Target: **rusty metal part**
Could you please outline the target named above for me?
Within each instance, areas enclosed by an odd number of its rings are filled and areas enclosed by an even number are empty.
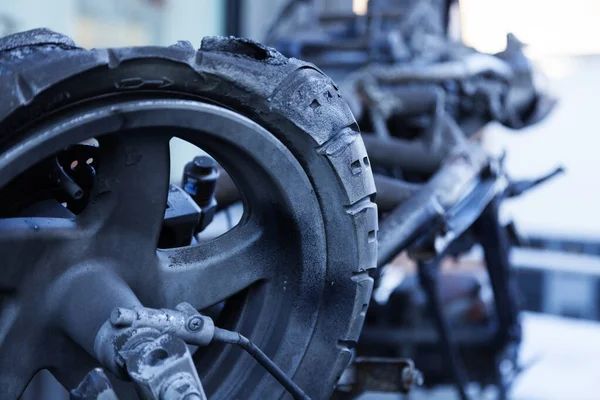
[[[419,261],[432,259],[444,253],[446,249],[474,224],[481,215],[490,202],[498,195],[503,192],[506,186],[506,180],[501,177],[489,177],[482,176],[458,203],[452,206],[441,214],[429,232],[426,231],[408,250],[409,256],[413,259]]]
[[[144,327],[155,329],[162,333],[170,333],[182,339],[187,343],[199,346],[204,346],[209,344],[213,339],[215,328],[214,323],[211,318],[201,315],[188,303],[181,303],[176,306],[175,310],[163,309],[153,309],[144,307],[124,308],[115,308],[110,316],[110,323],[117,328],[125,327],[138,328]]]
[[[295,399],[308,400],[310,399],[300,387],[296,384],[261,350],[247,338],[239,333],[215,327],[211,318],[202,315],[188,303],[180,303],[175,310],[162,309],[158,310],[144,307],[122,308],[115,308],[97,336],[95,346],[98,358],[102,360],[110,367],[118,366],[116,373],[124,373],[136,382],[151,400],[159,389],[162,394],[171,381],[181,387],[190,379],[185,371],[188,354],[177,350],[181,346],[176,343],[176,339],[195,346],[206,346],[213,341],[238,345],[247,352],[290,392]],[[152,364],[154,355],[160,355],[162,358],[171,360],[166,367],[172,372],[170,376],[162,372],[159,367],[149,370],[137,367],[139,365]],[[186,394],[190,400],[195,400],[195,394]],[[169,393],[179,392],[180,390],[170,389]],[[190,384],[194,387],[201,387],[198,379],[198,385]],[[172,367],[172,363],[183,367]],[[184,369],[173,372],[173,368]],[[173,353],[176,359],[169,359]],[[171,397],[164,397],[164,400],[171,400]],[[134,367],[130,365],[133,359]],[[178,400],[179,396],[172,399]],[[132,354],[131,349],[135,350]]]
[[[489,161],[483,151],[463,142],[479,140],[476,136],[487,123],[496,121],[511,129],[519,129],[538,122],[552,110],[555,101],[539,82],[537,72],[525,55],[522,44],[512,35],[508,35],[506,50],[496,54],[482,54],[448,36],[451,1],[399,0],[370,1],[365,16],[351,15],[331,21],[317,18],[304,30],[282,32],[279,42],[287,54],[312,61],[339,82],[364,134],[364,141],[374,171],[387,177],[376,177],[380,218],[378,267],[385,265],[401,251],[405,251],[421,265],[422,281],[430,289],[437,285],[437,280],[424,265],[445,252],[453,256],[469,250],[476,243],[483,245],[497,309],[484,336],[470,326],[464,345],[471,346],[468,353],[475,354],[468,376],[481,384],[496,383],[500,388],[500,398],[506,382],[497,379],[494,365],[497,353],[509,343],[519,343],[520,337],[516,334],[506,335],[509,330],[518,331],[518,311],[511,302],[514,297],[508,289],[508,250],[498,218],[489,211],[502,198],[517,194],[533,186],[537,181],[521,181],[508,186],[507,177],[488,171]],[[429,335],[414,335],[415,324],[398,325],[387,328],[394,344],[384,348],[378,340],[367,341],[363,335],[357,349],[365,354],[422,355],[421,359],[431,363],[431,354],[444,353],[450,361],[429,382],[436,384],[455,380],[463,398],[466,381],[454,353],[442,316],[438,312],[434,326],[428,321],[419,327]],[[443,349],[432,345],[434,353],[423,350],[426,336],[437,343],[444,342]],[[393,21],[376,16],[397,9],[403,12]],[[389,316],[398,311],[393,308],[385,308]],[[419,189],[411,193],[411,185],[419,184]],[[379,321],[377,315],[369,321]]]
[[[96,356],[115,376],[133,381],[139,397],[143,400],[207,400],[191,354],[184,340],[171,332],[181,333],[192,319],[178,310],[170,315],[161,310],[154,310],[137,307],[134,309],[116,308],[98,333],[95,343]],[[86,378],[76,390],[85,393],[98,392],[95,381]],[[208,322],[204,327],[210,331]],[[169,321],[174,324],[171,328]]]
[[[122,348],[118,351],[128,375],[135,384],[139,397],[143,400],[207,400],[205,395],[190,352],[184,341],[171,334],[159,334],[156,330],[158,336],[152,339],[150,335],[145,335],[144,340],[137,340],[135,335],[131,336]]]
[[[351,397],[354,398],[367,391],[405,393],[409,393],[414,387],[423,385],[424,379],[422,374],[414,365],[412,360],[405,358],[363,357],[357,357],[353,362],[350,368],[351,376],[350,381],[346,383],[350,388]]]
[[[467,196],[476,185],[476,181],[489,162],[488,158],[480,147],[476,145],[469,146],[455,151],[445,160],[444,164],[440,169],[416,194],[389,213],[381,223],[379,233],[378,266],[384,266],[405,248],[441,216]]]
[[[106,366],[119,369],[115,373],[130,377],[149,400],[186,400],[205,399],[204,393],[196,394],[203,389],[196,375],[189,372],[189,364],[196,371],[188,351],[182,351],[181,342],[196,346],[205,346],[213,341],[238,345],[247,352],[290,392],[295,399],[308,400],[310,399],[268,356],[246,337],[238,333],[215,327],[211,318],[201,315],[190,303],[182,303],[177,305],[175,310],[158,310],[144,307],[124,308],[115,308],[97,336],[95,346],[98,358],[105,361]],[[181,392],[184,386],[193,388],[180,397],[169,397],[163,393],[173,396]]]
[[[369,67],[364,72],[375,77],[379,80],[386,83],[398,83],[412,81],[441,82],[445,80],[461,80],[471,78],[477,75],[484,74],[492,74],[504,80],[509,81],[513,76],[514,72],[510,65],[504,61],[492,55],[479,53],[472,53],[461,59],[438,63],[427,66],[407,65],[394,66],[390,67],[377,66]]]
[[[133,381],[139,396],[142,400],[207,400],[191,354],[184,340],[172,333],[182,333],[193,316],[188,316],[179,311],[168,313],[164,310],[154,310],[136,306],[135,309],[116,308],[98,333],[95,343],[96,357],[112,372],[119,377]],[[207,331],[211,330],[208,322],[205,326]]]

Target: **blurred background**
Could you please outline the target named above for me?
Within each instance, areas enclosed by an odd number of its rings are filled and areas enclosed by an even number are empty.
[[[516,383],[512,397],[523,399],[571,399],[596,398],[597,383],[592,362],[600,352],[600,314],[600,213],[600,186],[596,184],[600,163],[598,152],[600,137],[596,131],[596,97],[600,90],[600,2],[592,0],[549,1],[541,0],[460,0],[454,23],[464,42],[483,52],[496,52],[504,49],[507,33],[511,32],[527,45],[526,52],[546,76],[548,85],[559,101],[557,108],[545,121],[523,131],[512,132],[498,124],[487,125],[484,145],[494,153],[507,152],[506,166],[513,177],[534,177],[545,173],[560,164],[564,165],[566,173],[535,190],[505,205],[505,212],[529,240],[531,249],[544,249],[536,252],[521,251],[513,253],[513,262],[518,270],[524,308],[534,312],[579,319],[566,325],[557,317],[526,314],[523,358],[537,361]],[[139,45],[168,45],[187,39],[197,48],[205,35],[237,35],[261,41],[287,0],[34,0],[26,1],[0,0],[0,35],[40,27],[46,27],[70,36],[83,48]],[[317,0],[314,7],[329,10],[351,10],[358,14],[365,12],[367,0]],[[182,143],[172,146],[177,172],[194,156],[196,150]]]
[[[535,0],[461,0],[459,18],[463,41],[481,51],[498,52],[505,46],[506,33],[512,32],[527,45],[527,53],[545,74],[552,90],[560,100],[557,110],[544,122],[516,135],[499,126],[489,125],[486,146],[496,152],[508,150],[507,167],[512,174],[536,176],[543,173],[562,162],[568,173],[518,199],[507,207],[523,232],[531,236],[573,241],[575,246],[589,242],[588,251],[600,253],[595,244],[600,237],[600,213],[595,208],[600,202],[600,188],[593,184],[600,160],[596,155],[599,143],[594,126],[596,116],[593,98],[600,89],[600,75],[595,73],[600,65],[600,25],[596,24],[600,16],[600,3],[594,0],[572,0],[568,2]],[[37,27],[47,27],[73,37],[79,45],[87,48],[113,46],[144,45],[169,45],[181,40],[188,40],[198,47],[202,37],[208,35],[229,35],[244,36],[260,41],[287,0],[32,0],[25,2],[13,0],[0,0],[0,34],[4,35]],[[332,10],[352,9],[359,13],[366,9],[367,0],[319,0],[320,7]]]

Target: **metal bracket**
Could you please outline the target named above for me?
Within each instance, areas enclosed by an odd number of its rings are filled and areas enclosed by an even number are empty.
[[[153,340],[134,344],[130,347],[131,339],[118,354],[123,361],[129,376],[136,385],[137,392],[141,399],[146,400],[207,400],[205,395],[190,352],[184,341],[170,334],[163,334]]]
[[[114,309],[109,319],[98,332],[94,348],[97,358],[118,375],[131,378],[135,383],[142,400],[206,400],[205,396],[190,353],[186,345],[205,346],[214,341],[238,345],[249,354],[289,391],[295,399],[310,400],[308,396],[263,352],[247,338],[240,334],[215,327],[211,318],[202,315],[188,303],[180,303],[175,310],[140,307]]]

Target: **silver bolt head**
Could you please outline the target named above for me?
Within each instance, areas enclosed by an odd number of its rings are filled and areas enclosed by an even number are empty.
[[[193,316],[188,319],[188,321],[186,325],[187,329],[192,332],[196,332],[201,330],[204,324],[204,323],[203,319],[199,316]]]

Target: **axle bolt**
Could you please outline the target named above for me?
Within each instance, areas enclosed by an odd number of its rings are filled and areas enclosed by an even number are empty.
[[[202,329],[204,322],[201,317],[197,316],[193,316],[188,320],[187,325],[187,329],[192,332],[196,332]]]

